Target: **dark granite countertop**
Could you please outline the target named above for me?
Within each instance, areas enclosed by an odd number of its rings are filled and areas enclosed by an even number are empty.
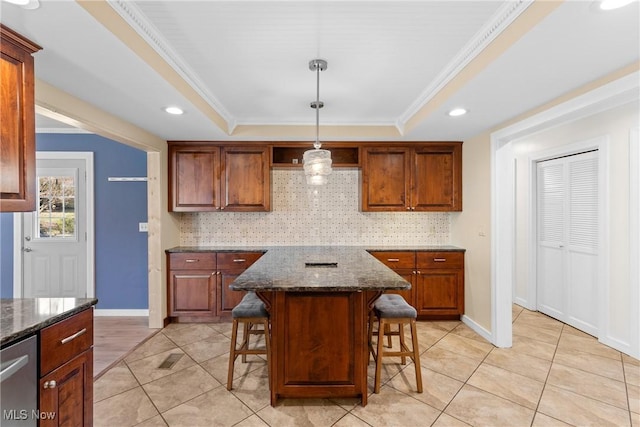
[[[178,246],[166,250],[165,253],[186,253],[209,252],[265,252],[273,248],[282,248],[287,246],[197,246]],[[368,246],[348,246],[350,247],[357,248],[368,251],[410,251],[414,250],[421,251],[444,251],[464,252],[466,249],[450,245],[405,245],[399,246],[393,245],[370,245]]]
[[[0,299],[1,306],[0,329],[0,347],[5,346],[36,333],[40,330],[86,309],[96,304],[98,300],[94,298],[17,298],[13,299]]]
[[[249,290],[258,291],[263,290],[286,291],[346,291],[400,289],[410,289],[411,285],[390,269],[366,252],[365,248],[349,246],[334,247],[324,246],[283,246],[281,247],[270,247],[266,253],[239,276],[235,280],[229,287],[235,290]],[[337,263],[335,267],[327,266],[306,267],[305,263]]]
[[[165,253],[186,253],[209,252],[260,252],[265,253],[270,247],[261,246],[257,247],[249,246],[178,246],[166,250]]]
[[[402,251],[427,251],[450,252],[465,252],[466,250],[462,248],[450,245],[417,245],[395,246],[373,245],[365,247],[367,251],[383,251],[387,252]]]

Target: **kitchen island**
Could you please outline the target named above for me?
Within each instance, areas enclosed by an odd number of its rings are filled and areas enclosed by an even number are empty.
[[[363,406],[367,404],[367,365],[368,359],[367,326],[368,312],[373,303],[384,291],[409,289],[411,285],[360,247],[303,247],[272,247],[231,284],[231,289],[255,292],[264,301],[271,318],[271,376],[270,381],[271,403],[275,407],[279,398],[307,398],[352,397],[360,398]]]

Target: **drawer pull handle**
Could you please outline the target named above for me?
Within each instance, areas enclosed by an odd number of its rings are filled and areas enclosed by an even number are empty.
[[[246,259],[238,258],[240,259],[233,259],[233,262],[237,263],[246,262]]]
[[[58,385],[57,384],[55,380],[49,380],[51,381],[47,381],[43,384],[43,388],[47,389],[48,388],[54,388]]]
[[[433,261],[436,262],[446,262],[446,258],[434,258]]]
[[[390,262],[399,262],[399,259],[397,258],[388,258],[387,261]]]
[[[199,262],[199,259],[186,259],[185,262],[188,263],[192,263]]]
[[[83,328],[83,329],[70,336],[65,338],[61,340],[61,344],[65,344],[86,333],[86,328]]]

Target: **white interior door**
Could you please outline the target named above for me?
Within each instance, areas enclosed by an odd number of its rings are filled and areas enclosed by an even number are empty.
[[[86,170],[87,166],[85,159],[46,159],[38,158],[37,163],[37,211],[23,214],[23,297],[70,297],[83,298],[87,296],[87,231],[88,215],[86,206],[87,190]]]
[[[598,151],[592,151],[561,158],[539,162],[537,166],[537,298],[538,310],[546,314],[593,335],[598,336],[598,276],[599,206]]]

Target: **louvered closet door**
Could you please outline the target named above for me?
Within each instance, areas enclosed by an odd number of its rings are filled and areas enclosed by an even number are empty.
[[[537,163],[537,227],[538,231],[537,258],[537,292],[538,310],[597,337],[598,329],[598,251],[599,221],[598,153],[595,151]]]

